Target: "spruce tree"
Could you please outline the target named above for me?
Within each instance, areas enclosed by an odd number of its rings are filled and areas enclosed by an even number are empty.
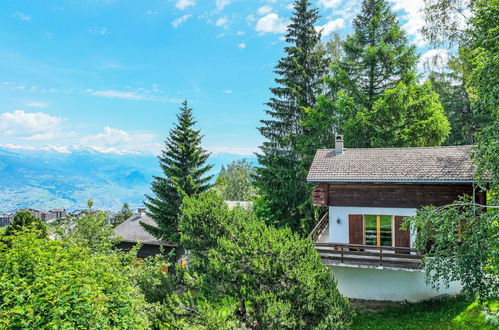
[[[363,0],[361,12],[353,21],[354,33],[348,36],[344,44],[344,58],[341,64],[341,69],[345,71],[348,78],[344,85],[356,102],[371,111],[374,103],[385,90],[395,87],[401,81],[406,83],[413,80],[416,67],[417,57],[415,50],[415,46],[408,43],[406,34],[401,28],[396,16],[392,11],[387,0]]]
[[[178,122],[170,132],[165,142],[165,148],[158,157],[164,177],[155,176],[150,188],[155,196],[146,196],[147,200],[145,204],[148,210],[148,215],[155,221],[156,227],[140,222],[144,229],[159,239],[170,242],[179,243],[178,216],[184,194],[188,196],[196,196],[212,187],[210,181],[214,175],[206,175],[213,166],[206,164],[209,154],[201,146],[202,137],[199,130],[192,128],[196,123],[193,117],[192,110],[188,105],[187,101],[184,101],[177,116]]]
[[[275,68],[275,72],[278,76],[275,80],[278,86],[270,89],[273,95],[267,105],[269,109],[265,112],[272,118],[260,121],[264,125],[258,129],[267,140],[261,147],[261,154],[257,155],[261,167],[257,169],[257,185],[260,191],[261,197],[259,201],[265,204],[256,207],[267,210],[266,215],[270,214],[270,221],[277,225],[288,226],[303,233],[307,233],[313,222],[313,211],[310,193],[311,188],[306,181],[306,175],[313,155],[305,154],[300,146],[304,133],[300,123],[307,108],[315,106],[317,95],[322,93],[323,81],[328,65],[325,53],[320,46],[320,34],[315,29],[314,25],[319,18],[318,10],[311,7],[309,0],[297,0],[294,4],[294,13],[288,28],[285,41],[290,45],[284,48],[286,56],[280,59]]]

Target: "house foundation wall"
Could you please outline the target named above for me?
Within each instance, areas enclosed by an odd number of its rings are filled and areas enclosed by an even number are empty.
[[[433,298],[442,294],[454,295],[459,294],[463,288],[459,282],[452,282],[448,288],[442,285],[439,291],[434,289],[429,285],[425,283],[425,275],[423,271],[419,270],[404,270],[354,267],[348,266],[335,266],[329,265],[330,268],[337,281],[337,286],[341,294],[348,298],[385,301],[401,301],[416,302]]]

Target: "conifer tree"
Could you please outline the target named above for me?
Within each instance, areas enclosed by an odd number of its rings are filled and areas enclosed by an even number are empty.
[[[401,28],[396,16],[392,11],[387,0],[363,0],[361,12],[353,21],[354,33],[348,36],[344,44],[344,58],[341,64],[341,69],[347,73],[348,78],[344,85],[356,102],[371,111],[374,103],[385,90],[395,87],[400,82],[406,83],[413,80],[417,58],[415,51],[415,46],[408,43],[406,34]]]
[[[320,41],[320,34],[315,29],[314,25],[319,18],[318,10],[311,7],[309,0],[297,0],[294,4],[294,13],[288,28],[285,41],[289,44],[285,49],[286,56],[280,59],[275,68],[275,72],[278,76],[275,80],[278,86],[270,89],[273,95],[267,105],[269,109],[265,111],[272,119],[261,121],[263,126],[259,128],[260,132],[267,140],[261,147],[262,152],[258,156],[259,163],[263,166],[257,169],[257,180],[256,184],[260,190],[261,198],[258,200],[265,204],[256,207],[262,209],[269,210],[271,221],[278,225],[284,225],[303,232],[308,232],[313,221],[313,211],[310,194],[310,188],[306,181],[306,175],[313,155],[304,154],[300,147],[301,138],[304,134],[300,122],[307,108],[315,106],[317,95],[322,93],[323,83],[323,78],[328,68],[325,52],[319,47]]]
[[[179,242],[178,223],[177,219],[183,195],[195,196],[204,191],[208,190],[212,186],[209,182],[213,176],[206,173],[213,167],[205,163],[210,155],[201,147],[202,134],[193,128],[196,123],[193,117],[192,110],[188,105],[187,101],[184,101],[177,116],[178,122],[170,132],[165,142],[165,148],[158,157],[164,177],[155,176],[150,188],[155,196],[146,196],[147,200],[144,204],[148,209],[148,215],[155,221],[156,227],[140,222],[144,229],[159,239],[170,242]]]

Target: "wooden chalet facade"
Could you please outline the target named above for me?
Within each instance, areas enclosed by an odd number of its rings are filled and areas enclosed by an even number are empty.
[[[383,300],[420,300],[433,296],[432,289],[425,285],[421,268],[421,255],[413,249],[415,234],[410,228],[401,228],[406,217],[415,215],[417,209],[427,205],[441,206],[452,203],[462,195],[471,195],[480,203],[485,203],[485,193],[477,189],[474,178],[474,170],[471,158],[472,146],[409,148],[344,149],[342,137],[338,135],[335,149],[318,149],[306,180],[314,185],[312,196],[315,205],[327,207],[328,211],[310,234],[325,264],[330,265],[339,282],[340,291],[352,298]],[[370,281],[377,279],[378,289],[371,288]],[[393,289],[391,285],[398,282],[400,289]],[[454,291],[459,291],[460,285],[455,283]],[[381,276],[382,272],[390,275]]]

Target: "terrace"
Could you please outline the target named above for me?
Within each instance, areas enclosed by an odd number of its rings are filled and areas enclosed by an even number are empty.
[[[329,217],[327,212],[311,232],[310,237],[314,242],[317,251],[326,265],[340,265],[356,267],[376,267],[406,269],[421,269],[421,255],[414,249],[398,247],[354,244],[337,243],[329,241]]]

